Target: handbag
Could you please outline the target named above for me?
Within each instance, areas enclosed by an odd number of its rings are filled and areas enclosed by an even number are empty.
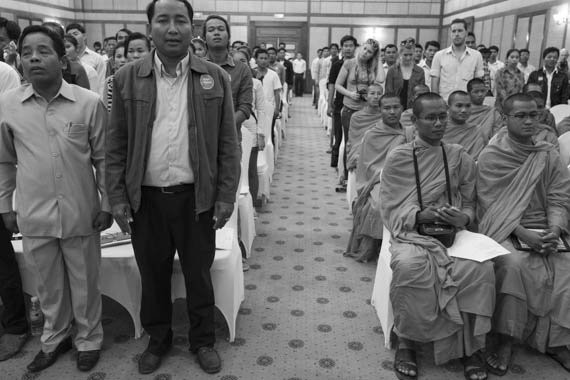
[[[442,223],[420,223],[418,226],[418,234],[426,236],[430,236],[438,240],[447,248],[451,247],[454,243],[456,232],[456,228],[450,224]],[[415,145],[413,148],[413,156],[417,193],[420,209],[424,210],[422,199],[418,165]],[[447,158],[443,143],[441,143],[444,165],[448,198],[449,204],[452,204],[451,195],[451,191]]]

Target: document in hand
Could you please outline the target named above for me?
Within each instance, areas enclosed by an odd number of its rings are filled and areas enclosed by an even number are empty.
[[[510,252],[498,243],[485,235],[471,232],[466,230],[462,230],[457,232],[454,243],[447,251],[449,256],[458,258],[467,259],[479,262],[483,262],[505,254],[509,254]]]

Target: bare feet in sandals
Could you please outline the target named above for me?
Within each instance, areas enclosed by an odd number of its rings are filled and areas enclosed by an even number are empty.
[[[486,367],[485,362],[483,359],[483,356],[479,350],[471,356],[463,358],[464,370],[464,375],[466,380],[486,380],[488,376]]]
[[[509,366],[512,354],[512,341],[509,339],[504,339],[498,347],[497,351],[487,356],[486,361],[488,371],[498,376],[504,376],[508,371],[508,366]]]
[[[415,349],[412,348],[411,342],[408,342],[404,339],[400,339],[397,350],[395,355],[394,366],[394,370],[398,379],[403,380],[413,380],[417,379],[417,362]]]

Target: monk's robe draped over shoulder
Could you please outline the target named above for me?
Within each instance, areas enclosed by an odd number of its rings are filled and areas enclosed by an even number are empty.
[[[447,123],[447,127],[442,142],[449,144],[457,144],[463,146],[470,156],[476,161],[479,154],[487,144],[489,140],[482,131],[477,126],[477,124],[467,122],[461,125],[454,123],[450,118]]]
[[[468,124],[477,126],[475,127],[481,131],[483,135],[488,141],[503,127],[504,123],[501,115],[499,111],[493,107],[485,105],[478,105],[472,104],[471,109],[471,114],[467,122]]]
[[[570,345],[570,253],[557,253],[544,256],[539,253],[515,250],[508,236],[520,225],[526,228],[543,229],[558,225],[564,232],[567,227],[570,203],[570,174],[562,164],[559,155],[551,144],[539,141],[532,145],[520,144],[509,137],[507,131],[501,131],[482,152],[479,159],[477,180],[478,198],[479,231],[500,243],[513,253],[495,259],[495,265],[498,300],[494,318],[494,329],[498,332],[524,341],[543,353],[549,347]]]
[[[495,298],[493,266],[490,262],[483,263],[448,257],[446,248],[436,239],[417,233],[416,215],[420,210],[417,196],[412,153],[414,143],[416,147],[424,206],[442,206],[448,202],[441,147],[427,144],[417,137],[414,142],[395,148],[389,155],[382,173],[380,191],[381,210],[385,226],[391,231],[390,251],[392,255],[391,266],[393,273],[390,296],[394,312],[395,333],[399,336],[419,342],[433,342],[436,365],[452,359],[470,355],[485,346],[485,337],[490,328]],[[454,144],[445,144],[449,166],[452,204],[473,218],[475,203],[475,163],[462,146]]]
[[[350,124],[347,148],[347,169],[349,170],[354,169],[357,165],[358,156],[360,151],[360,147],[364,133],[372,127],[377,122],[381,121],[380,111],[372,113],[366,108],[353,114],[350,120]]]
[[[559,150],[558,134],[556,128],[552,127],[547,124],[539,124],[537,133],[535,136],[535,141],[543,141],[551,144],[555,147],[558,152]]]
[[[359,261],[365,262],[374,259],[378,254],[383,232],[383,223],[380,211],[379,194],[380,173],[389,152],[394,148],[410,140],[401,128],[392,128],[380,121],[364,133],[356,168],[356,183],[358,195],[353,205],[353,227],[347,249],[346,256],[354,257]]]

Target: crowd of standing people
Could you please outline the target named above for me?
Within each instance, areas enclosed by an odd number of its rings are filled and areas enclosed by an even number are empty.
[[[250,48],[244,41],[232,41],[230,24],[223,16],[211,15],[203,22],[202,37],[193,37],[193,8],[187,0],[151,0],[146,9],[150,35],[123,29],[90,50],[84,25],[49,22],[20,29],[16,23],[0,17],[0,34],[7,63],[0,62],[0,293],[4,307],[2,323],[5,332],[0,339],[0,362],[19,352],[30,337],[21,280],[10,238],[21,233],[25,260],[38,280],[37,293],[45,319],[39,352],[27,368],[36,373],[54,364],[58,356],[76,346],[78,370],[90,371],[99,361],[103,339],[101,294],[99,290],[100,234],[115,222],[130,236],[142,283],[141,322],[150,339],[137,364],[140,374],[154,373],[173,344],[171,293],[172,264],[177,251],[185,279],[190,347],[205,373],[218,373],[223,365],[215,347],[213,286],[210,271],[215,255],[215,234],[232,216],[240,177],[242,127],[254,136],[248,169],[252,199],[258,201],[257,156],[267,143],[275,144],[276,124],[294,97],[304,97],[307,74],[311,76],[313,105],[328,123],[331,166],[338,169],[339,192],[346,192],[355,222],[345,255],[363,262],[376,261],[382,244],[390,244],[392,279],[390,292],[397,346],[393,368],[399,379],[412,380],[418,377],[416,353],[419,344],[432,344],[435,364],[462,358],[467,380],[486,380],[488,373],[507,374],[514,341],[521,341],[550,356],[570,372],[570,259],[566,239],[570,209],[570,151],[557,139],[569,130],[570,118],[556,124],[549,108],[569,102],[568,51],[549,46],[541,53],[542,68],[529,65],[530,50],[510,49],[501,63],[498,46],[478,46],[464,19],[451,21],[449,47],[442,48],[437,40],[421,44],[409,37],[398,46],[369,38],[361,44],[351,34],[321,49],[309,66],[300,52],[288,53],[286,44]],[[448,250],[462,231],[488,236],[511,253],[478,262],[450,256]],[[485,353],[488,333],[498,334],[498,345]],[[382,241],[385,228],[390,234],[390,242]]]

